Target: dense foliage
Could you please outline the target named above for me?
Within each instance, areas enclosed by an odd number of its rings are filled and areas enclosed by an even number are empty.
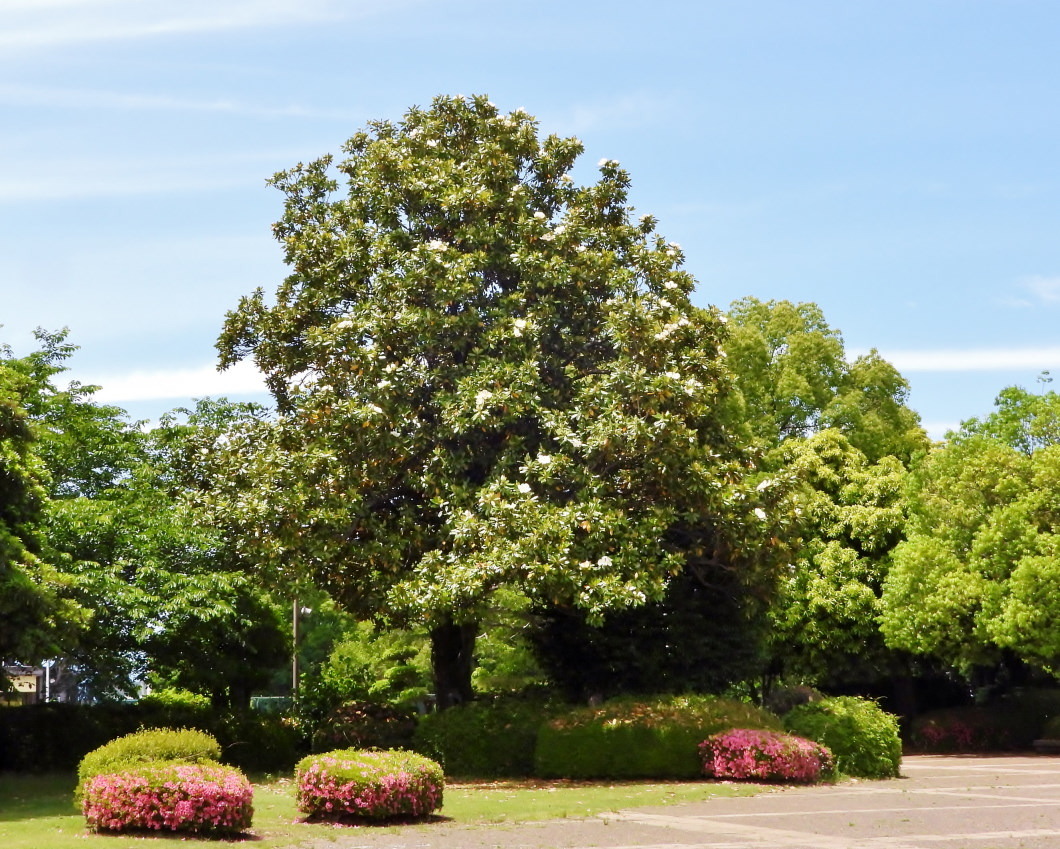
[[[781,517],[772,491],[756,489],[740,445],[732,440],[719,413],[727,387],[720,314],[691,306],[692,277],[681,268],[682,251],[656,234],[652,216],[635,217],[627,202],[629,176],[614,160],[602,160],[597,182],[579,187],[569,175],[583,147],[576,139],[540,138],[536,122],[521,110],[505,115],[484,98],[438,97],[428,109],[412,108],[400,122],[375,121],[347,142],[343,159],[327,157],[280,174],[272,181],[286,196],[285,214],[275,229],[291,271],[269,304],[260,289],[229,314],[219,345],[224,365],[252,356],[277,401],[279,420],[237,433],[225,447],[231,461],[209,503],[247,554],[279,580],[310,578],[351,609],[370,617],[424,617],[430,623],[436,695],[443,706],[469,698],[476,623],[500,588],[511,587],[537,602],[584,610],[592,617],[662,597],[669,576],[685,569],[769,594]]]
[[[913,652],[934,656],[965,672],[1000,664],[1007,654],[1053,673],[1060,667],[1060,632],[1056,599],[1060,597],[1060,446],[1053,438],[1053,423],[1060,412],[1060,397],[1051,392],[1036,397],[1014,387],[999,395],[997,412],[983,421],[971,420],[942,447],[931,453],[913,473],[909,490],[907,540],[897,547],[883,596],[882,629],[889,644]]]
[[[814,741],[827,747],[833,754],[837,771],[848,776],[870,778],[898,777],[901,763],[902,747],[897,717],[883,711],[875,701],[855,697],[841,696],[811,702],[795,708],[783,717],[784,726],[788,732]]]
[[[161,761],[174,761],[194,764],[219,761],[221,756],[220,744],[213,736],[198,730],[188,729],[150,728],[117,738],[86,754],[78,766],[78,792],[79,796],[89,780],[98,775],[120,771],[126,767]]]
[[[671,696],[648,701],[617,699],[595,707],[586,707],[566,712],[546,722],[539,730],[535,760],[535,772],[542,777],[581,778],[637,778],[688,779],[701,775],[702,765],[697,754],[697,745],[712,734],[735,727],[782,731],[778,718],[747,703],[714,697],[694,696]]]
[[[534,696],[516,695],[476,701],[422,717],[417,725],[414,738],[414,749],[440,762],[449,776],[485,778],[531,776],[534,772],[536,749],[539,729],[547,720],[563,712],[564,706]]]

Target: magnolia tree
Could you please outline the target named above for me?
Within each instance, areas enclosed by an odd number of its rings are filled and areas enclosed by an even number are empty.
[[[291,272],[270,300],[260,288],[229,314],[218,345],[223,367],[253,357],[277,402],[277,419],[232,434],[223,449],[230,457],[223,479],[208,495],[256,560],[278,579],[315,581],[353,612],[395,622],[425,621],[430,628],[437,695],[442,706],[471,697],[472,655],[480,617],[499,588],[515,589],[531,602],[576,607],[594,616],[661,597],[669,577],[691,566],[739,576],[748,586],[769,583],[756,553],[775,542],[770,487],[756,488],[750,466],[728,437],[717,411],[726,387],[720,314],[691,306],[692,277],[683,270],[681,249],[656,234],[652,216],[635,217],[627,201],[628,175],[614,160],[601,160],[597,182],[579,186],[569,173],[584,148],[576,138],[540,137],[536,121],[520,110],[504,115],[485,98],[439,97],[427,109],[413,108],[398,122],[376,121],[347,141],[342,158],[326,156],[273,177],[287,202],[275,230]]]

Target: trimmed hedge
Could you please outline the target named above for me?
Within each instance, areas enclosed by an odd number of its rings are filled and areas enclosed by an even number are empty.
[[[834,770],[834,760],[830,751],[818,743],[785,733],[752,729],[734,729],[710,736],[699,747],[705,776],[723,779],[811,783],[830,776]]]
[[[88,827],[97,831],[149,830],[215,834],[237,834],[250,827],[253,813],[251,785],[239,770],[214,763],[155,763],[135,765],[119,771],[93,775],[84,784],[82,808]]]
[[[297,801],[299,810],[309,818],[326,820],[359,819],[387,819],[399,817],[422,817],[441,807],[443,799],[444,778],[441,766],[428,758],[410,752],[390,751],[366,751],[347,749],[309,756],[300,761],[296,769]]]
[[[779,718],[748,703],[711,696],[665,696],[649,701],[639,701],[627,698],[609,701],[600,706],[576,709],[543,724],[539,732],[535,756],[536,773],[542,777],[579,778],[638,778],[691,779],[701,775],[702,765],[698,755],[698,745],[712,734],[736,727],[783,731]]]
[[[807,703],[793,709],[784,716],[784,726],[789,732],[827,746],[835,757],[836,769],[841,773],[854,777],[875,778],[897,777],[900,770],[902,749],[897,717],[883,711],[875,701],[851,696],[840,696]]]
[[[191,764],[216,763],[221,755],[220,745],[214,737],[199,730],[157,728],[143,730],[117,738],[86,754],[78,767],[78,784],[76,795],[80,798],[89,781],[99,775],[118,772],[145,764],[164,762]]]
[[[439,762],[448,776],[486,778],[531,776],[534,772],[534,759],[539,729],[544,721],[564,708],[540,699],[522,699],[514,697],[499,697],[456,706],[424,716],[417,726],[413,740],[413,748],[418,752]]]
[[[324,720],[313,734],[312,749],[317,752],[351,748],[356,749],[378,748],[383,749],[406,748],[411,746],[416,726],[415,716],[409,711],[385,704],[358,701],[346,703],[333,710]]]

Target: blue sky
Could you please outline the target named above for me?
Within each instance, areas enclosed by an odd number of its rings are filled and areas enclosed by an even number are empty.
[[[226,311],[258,285],[270,292],[285,273],[269,228],[281,212],[281,195],[264,183],[277,170],[331,151],[372,118],[394,118],[438,94],[485,93],[504,110],[522,107],[539,118],[544,131],[580,137],[586,145],[584,179],[600,157],[617,158],[633,175],[632,203],[660,219],[660,232],[681,244],[699,284],[697,300],[724,306],[743,296],[818,302],[853,354],[875,346],[909,378],[913,404],[934,436],[967,417],[988,413],[997,390],[1014,382],[1032,388],[1041,370],[1060,370],[1060,112],[1058,104],[1060,4],[1052,0],[661,0],[651,3],[540,0],[530,5],[468,0],[0,0],[0,339],[21,354],[32,350],[32,329],[69,327],[78,351],[71,376],[104,386],[100,396],[146,418],[204,395],[253,396],[257,384],[247,372],[215,377],[213,344]]]

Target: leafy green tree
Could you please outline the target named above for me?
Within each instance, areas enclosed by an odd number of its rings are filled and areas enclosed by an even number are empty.
[[[875,682],[895,675],[901,664],[886,648],[877,622],[884,579],[889,571],[891,550],[903,539],[905,466],[891,455],[873,464],[838,431],[830,428],[807,438],[790,440],[785,446],[785,468],[803,482],[798,501],[803,520],[803,543],[773,607],[772,660],[778,673],[827,686],[850,682]]]
[[[719,314],[691,307],[692,277],[681,268],[682,251],[656,234],[651,215],[635,220],[626,199],[630,176],[613,160],[601,160],[597,182],[581,187],[569,175],[583,147],[576,139],[540,138],[536,122],[521,110],[505,115],[484,98],[438,97],[428,109],[414,108],[399,122],[379,121],[350,138],[339,161],[329,156],[277,175],[272,183],[286,195],[285,214],[274,230],[292,270],[269,305],[260,289],[229,314],[219,345],[224,367],[252,355],[277,401],[277,423],[234,435],[228,447],[232,463],[212,501],[255,558],[279,578],[309,576],[352,611],[397,622],[425,620],[430,630],[436,691],[442,706],[470,697],[476,623],[503,586],[546,604],[568,604],[598,619],[607,611],[662,597],[668,577],[690,566],[737,576],[739,586],[769,586],[774,527],[718,412],[726,387]]]
[[[871,463],[891,454],[907,463],[915,453],[926,449],[928,442],[916,412],[907,406],[909,386],[900,373],[874,350],[848,362],[841,334],[829,325],[817,304],[786,301],[763,301],[750,297],[733,302],[727,312],[730,334],[726,347],[742,403],[735,417],[747,425],[768,450],[793,437],[806,437],[828,428],[838,429]]]
[[[900,374],[874,351],[848,361],[841,333],[829,325],[817,304],[760,300],[749,297],[732,303],[728,313],[730,336],[726,349],[736,382],[732,420],[747,429],[765,454],[765,466],[777,476],[797,480],[801,541],[773,606],[767,682],[776,676],[834,686],[856,680],[865,685],[892,678],[905,660],[886,649],[876,622],[883,581],[889,568],[891,550],[903,537],[902,497],[906,465],[929,445],[916,413],[907,406],[908,386]]]
[[[6,346],[0,352],[0,658],[30,662],[58,652],[71,637],[83,614],[64,597],[65,581],[55,568],[47,548],[43,527],[48,504],[49,475],[46,466],[40,455],[36,429],[27,408],[39,390],[26,361],[16,359]]]
[[[911,476],[908,539],[894,551],[894,564],[884,586],[882,628],[889,645],[936,657],[967,674],[979,667],[998,666],[1007,653],[1054,674],[1060,666],[1056,635],[1060,612],[1057,602],[1057,540],[1060,533],[1060,446],[1050,434],[1060,398],[1050,392],[1036,398],[1020,388],[1008,388],[999,395],[996,414],[967,422],[944,445],[930,454]]]

